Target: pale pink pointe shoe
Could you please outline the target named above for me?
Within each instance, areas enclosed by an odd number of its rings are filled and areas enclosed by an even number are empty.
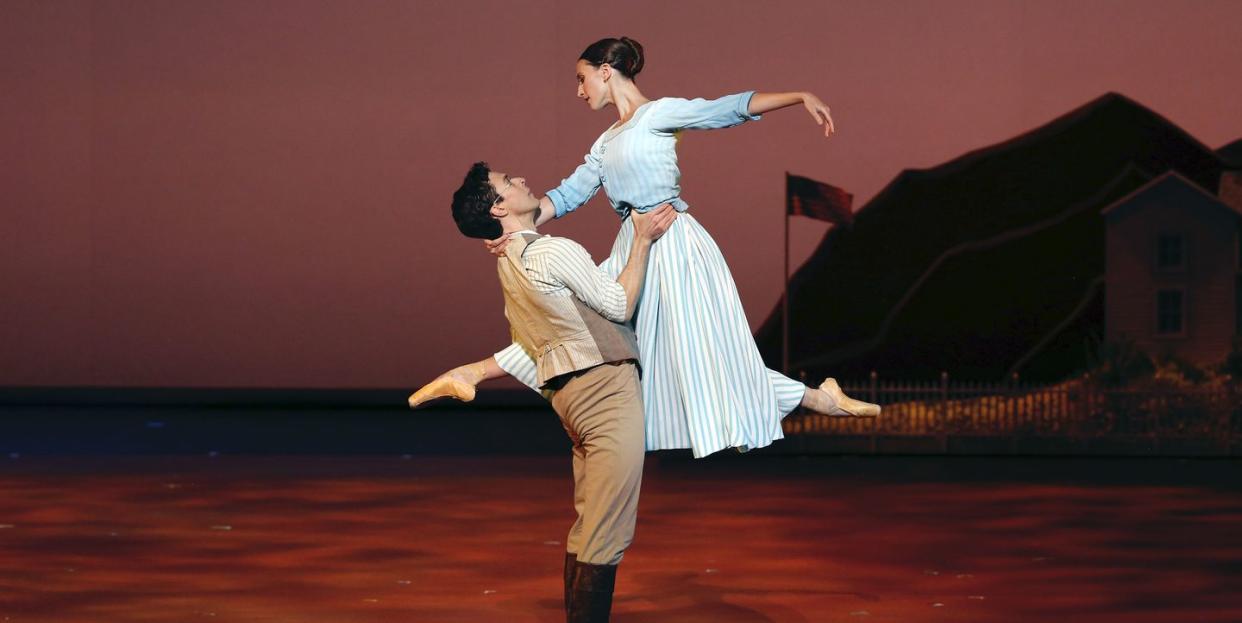
[[[828,377],[818,388],[830,397],[833,403],[825,413],[831,416],[875,417],[880,415],[882,409],[879,405],[854,399],[847,396],[834,378]]]
[[[477,394],[475,386],[447,375],[443,375],[422,387],[408,398],[409,408],[414,408],[423,403],[437,398],[446,397],[454,398],[463,402],[471,402]]]

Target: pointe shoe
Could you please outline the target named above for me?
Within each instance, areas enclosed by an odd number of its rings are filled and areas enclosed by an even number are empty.
[[[409,408],[414,408],[427,401],[443,397],[451,397],[464,402],[471,402],[476,396],[476,387],[451,376],[444,375],[423,386],[408,398]]]
[[[826,415],[837,416],[875,417],[881,414],[881,409],[879,405],[858,400],[849,397],[843,392],[834,378],[829,377],[820,385],[819,389],[829,395],[835,404]]]

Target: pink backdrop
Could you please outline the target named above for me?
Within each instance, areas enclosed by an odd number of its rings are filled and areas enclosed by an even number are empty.
[[[843,186],[862,204],[903,168],[929,166],[1015,135],[1112,89],[1159,111],[1213,148],[1242,136],[1242,2],[729,2],[637,1],[607,9],[602,3],[544,2],[107,2],[16,0],[0,4],[0,378],[0,385],[196,386],[356,388],[414,386],[451,365],[487,355],[508,340],[493,263],[477,243],[457,235],[448,213],[449,196],[472,161],[483,158],[545,190],[569,173],[615,113],[592,114],[574,95],[573,64],[584,45],[602,36],[630,35],[646,45],[648,65],[638,80],[647,95],[712,96],[745,89],[815,91],[832,107],[840,134],[827,142],[802,110],[781,111],[740,129],[687,135],[680,146],[684,195],[729,258],[753,327],[773,308],[781,292],[783,172],[789,171]],[[600,259],[607,252],[618,223],[602,196],[546,232],[577,238]],[[794,264],[804,258],[825,230],[818,222],[795,221]]]

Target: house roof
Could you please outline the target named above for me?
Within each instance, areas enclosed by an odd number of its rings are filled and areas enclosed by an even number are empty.
[[[1233,169],[1242,169],[1242,139],[1238,139],[1216,150],[1216,153],[1226,168]]]
[[[1242,219],[1242,211],[1223,202],[1217,197],[1174,170],[1170,170],[1102,209],[1099,214],[1106,216],[1113,214],[1117,211],[1137,203],[1137,199],[1142,198],[1146,199],[1163,198],[1175,201],[1179,200],[1196,199],[1198,204],[1208,206],[1216,206]]]

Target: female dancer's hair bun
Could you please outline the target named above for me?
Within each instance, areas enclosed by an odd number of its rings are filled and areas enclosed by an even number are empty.
[[[593,66],[598,67],[606,63],[631,80],[640,72],[644,65],[643,48],[637,41],[627,37],[609,38],[602,39],[588,46],[580,56],[578,60],[585,60]]]
[[[633,78],[642,70],[644,63],[643,47],[635,40],[624,36],[619,39],[628,46],[633,51],[632,63],[630,68],[629,77]]]

